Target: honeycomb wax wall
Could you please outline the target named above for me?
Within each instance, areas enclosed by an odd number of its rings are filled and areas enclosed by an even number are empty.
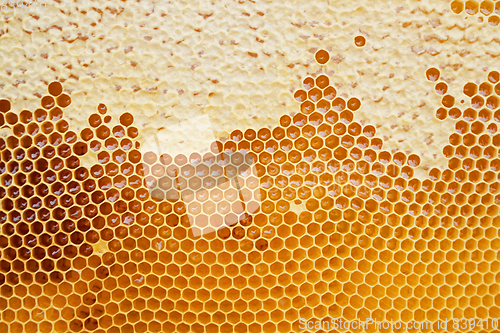
[[[209,3],[101,2],[47,3],[46,11],[2,11],[0,105],[0,327],[8,332],[325,332],[329,329],[302,329],[299,321],[328,319],[431,322],[433,326],[419,331],[462,332],[452,326],[452,318],[482,320],[489,324],[469,331],[496,332],[499,314],[499,169],[500,75],[496,66],[498,11],[496,2],[434,2],[398,1],[385,7],[365,2],[319,2],[314,4],[240,1]],[[208,114],[216,139],[206,147],[183,143],[193,129],[186,120]],[[178,154],[146,150],[150,138],[164,132],[184,149]],[[444,330],[437,325],[440,320],[449,324]]]

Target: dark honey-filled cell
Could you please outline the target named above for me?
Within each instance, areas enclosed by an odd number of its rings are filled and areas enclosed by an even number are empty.
[[[5,116],[5,120],[8,124],[13,125],[15,125],[18,121],[19,120],[17,114],[16,114],[12,112],[8,112]]]
[[[59,106],[63,108],[68,107],[71,103],[71,99],[69,95],[65,94],[60,94],[56,99],[58,107]]]
[[[476,84],[472,83],[466,83],[463,89],[464,94],[468,96],[468,97],[472,97],[477,93],[477,89],[478,89]]]
[[[321,89],[322,89],[326,88],[329,84],[330,82],[328,76],[324,75],[321,75],[316,78],[316,86]]]
[[[316,61],[320,64],[325,64],[329,61],[330,57],[329,53],[325,50],[320,50],[316,52],[315,57]]]
[[[451,10],[456,14],[460,14],[464,9],[464,5],[462,1],[458,0],[454,0],[451,4]]]
[[[440,95],[444,95],[448,90],[448,88],[447,84],[443,82],[439,82],[435,87],[435,91]]]
[[[361,105],[361,103],[359,99],[355,98],[348,99],[347,106],[350,110],[355,111],[359,109]]]
[[[5,113],[9,111],[10,111],[11,107],[11,102],[5,99],[0,99],[0,112]]]
[[[30,123],[33,119],[33,113],[28,110],[22,110],[19,116],[21,122],[25,124],[26,124]]]
[[[55,107],[55,101],[53,97],[51,96],[44,96],[41,100],[41,106],[46,109],[51,109],[54,105]]]
[[[101,103],[97,106],[98,113],[99,112],[101,114],[105,114],[107,112],[107,108],[105,104]]]
[[[57,82],[51,82],[48,86],[48,92],[53,96],[58,96],[62,93],[63,89],[61,83]]]

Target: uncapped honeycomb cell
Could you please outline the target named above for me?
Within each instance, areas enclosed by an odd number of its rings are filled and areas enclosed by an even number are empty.
[[[329,53],[325,50],[321,50],[317,52],[316,51],[315,57],[316,61],[320,64],[325,64],[329,61],[330,57]]]
[[[354,42],[357,47],[361,47],[365,46],[366,42],[366,41],[365,37],[361,36],[357,36],[354,38]]]
[[[434,66],[421,74],[438,97],[434,114],[451,132],[442,152],[449,164],[444,168],[430,167],[424,179],[415,176],[422,160],[417,154],[386,149],[375,125],[356,120],[364,104],[362,96],[338,94],[330,77],[321,72],[303,78],[295,92],[296,112],[277,119],[274,127],[235,129],[226,139],[213,142],[206,151],[183,155],[143,150],[139,138],[140,131],[131,112],[124,112],[116,119],[109,115],[105,102],[99,104],[78,133],[70,131],[71,102],[79,98],[64,90],[61,82],[50,82],[36,110],[16,110],[7,99],[0,99],[0,118],[10,134],[0,140],[0,305],[2,312],[0,327],[11,332],[301,332],[300,320],[328,318],[427,321],[473,318],[488,320],[499,317],[499,195],[500,148],[499,73],[491,70],[483,83],[465,83],[458,97]],[[492,2],[452,1],[452,12],[491,15],[494,7]],[[315,61],[324,66],[332,57],[323,48],[315,53]],[[359,48],[366,44],[365,37],[357,36],[354,41]],[[96,160],[89,167],[88,158]]]

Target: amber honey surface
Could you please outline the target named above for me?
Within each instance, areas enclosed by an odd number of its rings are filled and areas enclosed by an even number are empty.
[[[329,329],[302,329],[301,322],[341,318],[346,321],[367,320],[433,323],[430,328],[410,332],[496,332],[500,310],[499,214],[500,76],[496,65],[500,3],[493,1],[394,1],[386,6],[364,2],[241,2],[184,3],[49,2],[46,13],[2,11],[0,30],[0,329],[8,333],[57,332],[337,332]],[[171,125],[204,113],[210,114],[217,139],[206,151],[174,155],[143,150],[146,137]],[[453,319],[482,321],[472,329],[453,328]],[[378,332],[373,328],[341,331]]]

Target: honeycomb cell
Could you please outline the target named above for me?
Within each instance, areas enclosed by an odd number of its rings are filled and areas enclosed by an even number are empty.
[[[25,124],[26,124],[30,123],[33,119],[33,114],[28,110],[22,110],[19,116],[20,121]]]
[[[455,102],[455,98],[453,96],[449,95],[445,95],[442,99],[442,102],[441,102],[443,106],[449,108],[453,107]],[[478,97],[480,96],[475,96]]]
[[[469,83],[466,84],[463,89],[464,94],[468,96],[468,97],[472,97],[477,93],[478,89],[477,85],[469,82]]]
[[[55,101],[53,97],[51,96],[44,96],[41,100],[41,104],[43,108],[48,109],[50,109],[55,106]]]
[[[442,120],[446,119],[448,112],[445,108],[439,108],[436,112],[436,118],[440,120]]]
[[[479,4],[475,1],[467,1],[464,8],[466,13],[470,15],[475,15],[478,11]]]
[[[499,25],[500,23],[500,17],[496,15],[493,15],[488,17],[488,21],[489,25],[495,27]],[[495,12],[498,12],[497,8],[496,10],[495,8]],[[496,6],[498,6],[497,4]]]
[[[366,41],[365,37],[361,36],[357,36],[354,38],[354,42],[357,47],[361,47],[365,46],[366,42]]]
[[[48,86],[48,90],[49,94],[55,97],[59,96],[62,93],[63,89],[61,83],[57,82],[51,82]]]
[[[435,87],[435,91],[440,95],[444,95],[448,91],[448,87],[446,83],[442,82],[439,82]]]
[[[322,97],[322,93],[319,89],[315,88],[314,88],[308,92],[308,97],[311,101],[315,103],[319,101]]]
[[[328,51],[324,50],[320,50],[316,52],[315,57],[316,61],[320,64],[323,65],[327,63],[329,61],[330,57]]]
[[[488,75],[488,81],[494,84],[498,83],[500,80],[500,73],[497,71],[491,71]],[[489,1],[484,1],[487,2]]]
[[[99,115],[95,114],[93,114],[89,117],[88,121],[90,126],[93,127],[97,127],[102,124],[102,119]]]
[[[15,125],[18,121],[19,120],[17,115],[16,114],[12,112],[8,112],[5,116],[5,119],[7,123],[11,125]]]
[[[486,16],[490,15],[493,12],[494,8],[494,3],[490,1],[486,0],[486,1],[481,2],[480,9],[481,13]]]
[[[329,84],[330,83],[329,78],[325,75],[319,75],[316,79],[316,86],[321,89],[325,89]]]
[[[334,87],[329,86],[324,89],[323,94],[324,98],[328,99],[329,100],[333,100],[336,96],[336,91]]]
[[[0,102],[0,112],[5,113],[11,110],[11,105],[10,101],[5,99],[1,99]]]
[[[426,72],[426,77],[429,81],[433,82],[437,81],[440,77],[440,72],[438,69],[434,68],[429,68]]]
[[[481,83],[478,89],[478,93],[481,95],[485,97],[489,96],[492,92],[493,89],[491,85],[487,82],[482,82],[484,83]]]
[[[464,8],[464,6],[463,2],[458,0],[454,0],[451,4],[451,8],[452,10],[455,14],[459,14],[463,12]]]
[[[361,105],[361,103],[359,99],[355,98],[348,99],[347,106],[350,110],[355,111],[359,109]],[[351,120],[352,122],[352,119]]]
[[[130,113],[126,112],[120,116],[120,122],[123,126],[127,127],[133,124],[133,117]]]
[[[307,97],[307,95],[306,91],[302,90],[297,90],[294,95],[295,100],[299,102],[302,102],[306,101]]]
[[[499,107],[500,103],[498,97],[494,96],[490,96],[486,101],[486,107],[491,110],[495,110]]]
[[[483,107],[484,103],[484,98],[480,96],[474,96],[471,100],[472,107],[476,109]]]

